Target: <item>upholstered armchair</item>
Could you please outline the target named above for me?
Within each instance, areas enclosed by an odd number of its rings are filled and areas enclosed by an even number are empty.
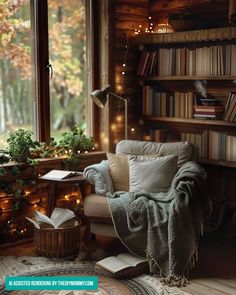
[[[114,193],[117,186],[120,191],[130,191],[129,183],[130,171],[120,165],[127,165],[127,156],[132,159],[131,154],[133,157],[143,155],[147,157],[159,156],[165,163],[165,166],[162,162],[160,166],[166,167],[161,170],[161,174],[166,173],[166,177],[158,180],[159,175],[155,175],[156,179],[161,182],[159,186],[163,186],[163,190],[167,191],[171,181],[174,175],[182,165],[189,161],[196,161],[198,158],[198,151],[197,146],[188,142],[162,143],[140,141],[128,140],[121,140],[116,147],[116,155],[121,157],[117,159],[113,154],[107,154],[108,160],[105,160],[98,164],[92,165],[86,168],[84,172],[84,175],[87,180],[94,185],[94,193],[87,196],[84,201],[84,213],[88,220],[86,233],[86,238],[91,233],[108,236],[115,237],[117,236],[114,229],[109,209],[108,200],[106,196],[107,193]],[[133,188],[139,190],[143,185],[132,180],[132,184]],[[145,169],[140,172],[135,171],[136,175],[138,173],[145,174]],[[153,160],[151,160],[153,167],[157,166]],[[121,171],[116,171],[118,165]],[[131,166],[134,162],[130,162]],[[125,163],[121,161],[126,161]]]

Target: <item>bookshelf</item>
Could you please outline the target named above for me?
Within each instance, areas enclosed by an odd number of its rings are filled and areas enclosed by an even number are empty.
[[[210,190],[217,200],[233,200],[236,193],[236,176],[235,172],[236,164],[236,118],[231,120],[224,120],[229,91],[236,92],[236,27],[221,28],[164,34],[146,35],[137,36],[132,43],[140,48],[140,56],[136,73],[142,94],[142,104],[141,117],[143,133],[143,139],[154,141],[191,141],[199,146],[200,163],[205,167],[208,173]],[[214,108],[203,105],[207,99],[212,99]],[[217,176],[218,191],[214,188]],[[227,189],[226,185],[231,185],[231,190]]]

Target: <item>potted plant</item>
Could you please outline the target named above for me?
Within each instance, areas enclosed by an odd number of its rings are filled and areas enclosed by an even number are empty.
[[[7,152],[9,155],[10,159],[15,161],[18,163],[30,163],[30,153],[31,149],[35,149],[38,144],[40,144],[36,141],[33,141],[32,137],[33,133],[31,131],[22,129],[18,129],[18,130],[9,132],[9,136],[7,140],[7,144],[8,144],[7,148]]]

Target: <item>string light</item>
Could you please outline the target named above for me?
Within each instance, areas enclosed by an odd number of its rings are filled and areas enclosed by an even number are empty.
[[[142,33],[151,34],[149,33],[153,34],[155,32],[154,29],[154,23],[152,22],[152,18],[150,15],[148,18],[148,26],[146,26],[144,31],[142,30],[143,26],[141,24],[137,27],[139,28],[135,28],[134,33],[136,35],[138,35]]]

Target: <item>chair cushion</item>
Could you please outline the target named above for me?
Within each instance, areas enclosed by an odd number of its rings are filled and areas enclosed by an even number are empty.
[[[129,171],[128,160],[127,155],[116,155],[112,153],[107,153],[107,155],[110,171],[114,189],[114,191],[129,191]]]
[[[160,143],[143,141],[131,140],[121,140],[116,146],[116,154],[137,155],[151,155],[160,154],[164,156],[169,155],[177,155],[178,157],[177,168],[181,167],[186,162],[191,160],[196,161],[198,158],[198,150],[197,146],[189,142],[180,142]]]
[[[107,197],[101,196],[95,194],[91,194],[91,195],[86,196],[84,200],[84,212],[85,216],[100,217],[111,217]]]
[[[151,193],[160,192],[164,192],[168,191],[168,190],[171,185],[172,180],[177,170],[177,163],[178,157],[175,155],[170,155],[168,156],[160,156],[156,157],[144,156],[129,156],[129,168],[130,188],[130,192],[142,192],[142,191]]]

